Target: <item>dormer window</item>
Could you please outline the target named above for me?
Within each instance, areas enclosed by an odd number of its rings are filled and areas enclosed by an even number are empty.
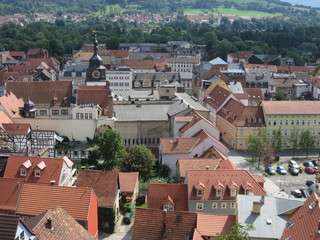
[[[237,190],[235,189],[231,189],[231,196],[236,196],[237,192]]]
[[[217,189],[216,192],[216,196],[222,196],[223,190],[221,189]]]
[[[26,176],[27,173],[27,169],[23,167],[21,168],[20,169],[20,176]]]
[[[34,172],[34,176],[37,177],[41,177],[41,170],[39,169],[35,169]]]
[[[174,211],[174,206],[169,204],[167,205],[163,205],[163,210],[170,211]]]
[[[197,192],[197,196],[200,196],[198,197],[203,196],[203,190],[202,189],[198,189]]]
[[[250,189],[246,189],[245,192],[246,195],[249,195],[251,191]]]

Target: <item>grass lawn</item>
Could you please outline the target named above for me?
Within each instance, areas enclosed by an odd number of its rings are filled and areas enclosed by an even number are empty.
[[[214,8],[214,11],[209,10],[197,9],[193,9],[187,8],[183,10],[185,14],[192,14],[190,13],[198,14],[202,14],[206,13],[211,14],[222,14],[227,15],[246,16],[281,16],[282,14],[280,13],[272,14],[264,12],[258,11],[252,11],[238,10],[234,8]]]
[[[135,207],[137,208],[147,208],[148,206],[148,204],[146,202],[141,205]]]

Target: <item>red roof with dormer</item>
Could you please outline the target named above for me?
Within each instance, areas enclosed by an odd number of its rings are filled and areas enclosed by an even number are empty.
[[[59,184],[62,173],[63,175],[62,168],[64,163],[64,159],[47,158],[12,155],[8,157],[6,169],[5,168],[4,177],[9,178],[19,178],[24,180],[25,182],[42,183],[50,184],[51,181],[54,180],[56,185]],[[25,168],[26,170],[26,176],[21,175],[20,168]],[[35,169],[39,169],[41,172],[39,177],[35,176]],[[27,167],[27,169],[23,164],[27,162],[31,164],[27,165],[25,164]]]
[[[246,194],[246,190],[249,190],[254,195],[260,196],[266,194],[266,192],[264,189],[248,171],[240,169],[232,170],[229,169],[225,170],[219,169],[217,170],[189,170],[186,177],[188,188],[188,196],[189,200],[222,200],[235,199],[236,196],[231,196],[231,190],[230,186],[238,186],[233,188],[237,190],[237,194]],[[202,197],[197,195],[196,186],[200,180],[205,186]],[[217,196],[216,191],[219,189],[223,189],[221,196]]]

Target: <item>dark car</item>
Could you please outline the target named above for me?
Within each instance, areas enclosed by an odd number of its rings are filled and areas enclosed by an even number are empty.
[[[273,167],[274,166],[268,165],[265,167],[265,172],[271,175],[274,175],[276,173]]]
[[[318,171],[313,167],[306,167],[305,170],[306,173],[310,174],[314,174]]]
[[[287,172],[282,165],[278,165],[277,168],[277,172],[281,175],[286,175]]]
[[[296,190],[291,191],[291,194],[296,198],[302,198],[302,194],[300,190],[296,189]]]
[[[303,189],[299,189],[302,194],[302,195],[303,198],[307,198],[309,195],[307,191],[308,190]]]
[[[311,161],[304,161],[303,164],[304,167],[315,167]]]
[[[123,220],[124,223],[126,224],[130,224],[131,222],[131,218],[132,214],[128,212],[126,213],[125,214]]]
[[[291,166],[291,168],[290,166],[288,170],[290,174],[295,176],[299,175],[299,169]]]
[[[307,180],[306,182],[306,186],[308,186],[308,187],[314,184],[316,182],[313,180]]]
[[[316,166],[318,165],[318,161],[316,160],[311,160],[311,161],[315,167]]]

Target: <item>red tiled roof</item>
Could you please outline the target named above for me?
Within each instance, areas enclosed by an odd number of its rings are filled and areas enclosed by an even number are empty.
[[[231,169],[235,170],[233,169],[239,169],[228,159],[223,159],[219,164],[218,169]]]
[[[117,58],[125,58],[129,56],[129,51],[127,50],[110,50],[111,55]]]
[[[180,239],[185,239],[186,236],[192,237],[193,236],[196,224],[196,213],[188,212],[182,212],[170,211],[166,212],[162,210],[155,209],[137,208],[136,210],[132,238],[134,240],[145,240]]]
[[[263,101],[262,103],[263,109],[265,114],[270,115],[316,115],[320,114],[320,101]]]
[[[101,171],[95,170],[78,170],[77,187],[88,187],[93,188],[97,196],[98,200],[98,206],[106,208],[113,208],[116,196],[118,189],[118,172]]]
[[[10,51],[10,55],[13,56],[25,56],[26,55],[25,52],[21,51]]]
[[[282,240],[291,239],[296,240],[294,239],[305,240],[320,240],[319,227],[320,213],[319,198],[317,194],[313,194],[308,198],[302,206],[291,215],[287,222],[287,226],[286,226],[280,239]]]
[[[52,209],[59,205],[68,212],[71,216],[77,220],[87,221],[88,219],[89,210],[91,199],[94,194],[92,188],[76,187],[68,187],[52,185],[41,184],[35,183],[24,183],[24,185],[18,207],[17,214],[24,215],[29,215],[33,216],[38,215],[42,213],[48,209]]]
[[[230,81],[230,78],[228,76],[216,69],[213,68],[211,69],[201,77],[202,79],[206,80],[212,78],[214,76],[218,77],[219,78],[224,81]]]
[[[48,158],[36,157],[20,156],[16,155],[12,155],[8,157],[6,169],[5,168],[4,177],[9,178],[19,178],[24,180],[25,182],[44,183],[50,184],[51,180],[55,180],[55,184],[59,184],[62,172],[62,168],[64,163],[63,159]],[[28,170],[26,176],[20,176],[20,168],[24,162],[28,161],[29,160],[32,164]],[[41,172],[41,177],[34,177],[34,170],[40,162],[45,162],[45,168]]]
[[[187,172],[187,170],[203,170],[209,167],[209,169],[217,169],[221,161],[221,159],[217,158],[210,158],[206,159],[200,158],[196,158],[194,159],[178,159],[177,162],[177,167],[179,167],[180,177],[185,177]]]
[[[129,67],[133,69],[154,69],[157,64],[165,63],[168,64],[165,61],[161,60],[128,60],[124,59],[126,60],[122,60],[122,65],[125,66]]]
[[[191,137],[193,138],[162,138],[160,139],[160,143],[162,151],[162,154],[173,154],[190,153],[192,149],[196,146],[199,141],[199,138],[195,137]]]
[[[214,147],[218,149],[219,151],[225,153],[223,154],[228,154],[229,151],[227,147],[219,141],[203,130],[201,130],[192,137],[195,137],[200,138],[200,140],[197,144],[197,145],[203,142],[204,140],[209,138],[213,143],[212,143]]]
[[[195,228],[194,234],[191,240],[204,240],[204,238],[202,238],[202,237],[198,230],[196,229]]]
[[[163,209],[164,199],[165,201],[169,195],[170,197],[174,203],[174,210],[177,211],[188,211],[187,187],[187,185],[185,184],[171,184],[153,183],[149,183],[148,186],[148,196],[147,194],[148,202],[148,208],[161,209]]]
[[[250,173],[248,171],[240,169],[232,170],[229,169],[225,170],[220,169],[218,170],[191,170],[187,171],[188,187],[188,194],[189,200],[199,200],[222,199],[234,199],[235,197],[230,196],[230,189],[227,187],[231,181],[237,184],[240,188],[238,192],[240,194],[245,194],[245,189],[248,188],[252,189],[252,194],[260,196],[266,194],[266,192]],[[200,181],[205,184],[204,196],[198,197],[196,192],[193,187]],[[222,183],[225,189],[223,196],[220,197],[215,195],[215,190],[214,186],[218,182]]]
[[[16,98],[18,97],[14,94],[9,92],[5,95],[1,97],[0,98],[0,103],[3,107],[6,113],[11,118],[21,118],[19,108],[24,106],[24,102],[22,98]]]
[[[231,93],[225,89],[217,85],[212,91],[206,99],[206,103],[213,107],[214,108],[219,108],[229,96]]]
[[[32,230],[36,234],[36,239],[53,239],[57,240],[68,239],[94,240],[95,238],[82,226],[70,215],[63,209],[59,205],[52,210],[50,209],[44,213],[39,216],[34,217],[26,221],[27,226],[29,224],[33,225]],[[47,221],[50,217],[53,230],[48,228]]]
[[[39,104],[45,104],[53,106],[57,105],[62,106],[69,106],[72,98],[72,81],[42,81],[38,82],[7,82],[7,90],[13,92],[18,98],[22,98],[25,101],[29,100],[33,101],[36,105]],[[55,104],[54,99],[58,99]]]
[[[244,67],[246,72],[250,69],[268,69],[270,72],[275,73],[277,72],[277,67],[276,65],[272,65],[256,64],[252,64],[247,63],[243,64]]]
[[[13,123],[11,119],[2,111],[0,109],[0,128],[2,128],[2,124],[5,123],[9,124],[12,123]]]
[[[136,185],[138,181],[139,173],[137,172],[119,172],[119,183],[121,192],[133,193],[135,191]]]
[[[31,131],[31,127],[30,124],[24,123],[4,123],[2,124],[4,131],[5,131],[7,135],[26,135]]]
[[[246,92],[248,94],[248,98],[249,100],[257,103],[261,103],[264,99],[264,94],[263,96],[262,89],[260,88],[244,88],[245,94]]]
[[[108,106],[108,104],[110,92],[109,88],[106,86],[83,86],[85,85],[81,86],[80,87],[78,91],[78,96],[77,103],[78,105],[83,104],[99,104],[100,107],[104,109]]]
[[[202,236],[210,237],[214,237],[218,234],[223,234],[229,232],[232,226],[235,224],[236,220],[236,216],[226,215],[220,215],[208,214],[198,213],[197,216],[197,229],[201,235]]]
[[[201,155],[200,158],[221,158],[225,160],[229,159],[227,157],[227,156],[222,153],[217,149],[215,148],[217,147],[212,146]]]
[[[0,198],[0,213],[2,213],[15,212],[18,206],[18,202],[22,191],[23,185],[23,181],[19,179],[0,178],[0,187],[1,191]]]
[[[227,103],[225,104],[223,108],[218,111],[217,115],[221,117],[232,124],[233,125],[239,127],[260,127],[264,125],[264,121],[262,107],[260,106],[245,106],[241,103],[233,99],[229,99]]]

